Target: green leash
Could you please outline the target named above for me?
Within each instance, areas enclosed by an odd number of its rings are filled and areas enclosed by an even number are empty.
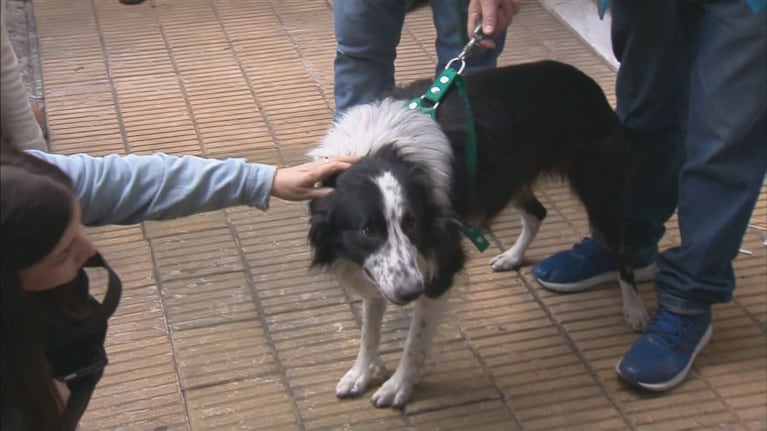
[[[409,100],[405,103],[406,109],[417,110],[428,115],[435,120],[438,106],[453,84],[456,88],[467,113],[467,140],[465,149],[466,155],[466,166],[471,183],[475,182],[477,167],[477,144],[476,131],[468,95],[460,75],[466,64],[465,57],[469,52],[483,36],[480,25],[478,25],[474,36],[465,46],[458,57],[451,59],[443,70],[423,95]],[[489,247],[489,242],[477,227],[465,221],[461,221],[462,229],[464,233],[481,253]],[[458,69],[453,68],[458,63]]]

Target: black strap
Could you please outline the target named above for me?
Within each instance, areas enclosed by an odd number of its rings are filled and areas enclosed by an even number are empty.
[[[115,312],[120,302],[122,291],[122,284],[118,276],[103,258],[99,252],[87,260],[84,267],[102,267],[108,272],[108,279],[107,290],[103,299],[101,305],[89,319],[95,322],[103,322],[109,319]]]
[[[56,335],[53,339],[49,339],[49,347],[63,346],[80,339],[89,334],[104,332],[108,319],[113,315],[120,301],[122,290],[121,282],[118,276],[106,262],[100,254],[96,254],[85,263],[84,267],[102,267],[108,272],[108,281],[106,293],[101,303],[90,295],[88,276],[82,268],[74,281],[81,294],[85,296],[84,300],[89,301],[94,311],[84,320],[68,322],[62,321],[50,322],[54,326],[49,326],[49,330],[55,331]]]

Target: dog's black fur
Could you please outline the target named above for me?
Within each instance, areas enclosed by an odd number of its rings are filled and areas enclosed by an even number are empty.
[[[623,249],[623,221],[631,168],[629,150],[619,121],[598,83],[575,68],[552,60],[482,71],[464,78],[476,131],[478,156],[475,179],[470,177],[466,164],[467,110],[453,85],[437,109],[437,123],[449,142],[442,151],[452,153],[444,167],[426,157],[413,157],[421,150],[406,142],[421,131],[398,132],[378,143],[359,142],[377,136],[354,137],[357,129],[377,122],[378,114],[388,108],[383,104],[367,106],[364,116],[343,116],[333,128],[348,127],[347,131],[334,136],[330,132],[313,156],[362,155],[362,159],[337,177],[333,193],[311,203],[310,241],[314,251],[312,265],[333,267],[345,261],[336,272],[340,282],[354,285],[372,299],[375,290],[391,302],[402,305],[424,295],[425,301],[441,298],[465,263],[460,226],[448,220],[466,220],[481,226],[486,224],[511,202],[521,211],[531,227],[532,235],[509,250],[492,269],[507,270],[516,267],[547,212],[531,190],[538,178],[549,175],[567,180],[584,205],[595,235],[616,254],[622,286],[631,286],[636,296],[633,273]],[[389,390],[379,389],[373,400],[376,405],[400,404],[409,397],[410,372],[405,370]],[[367,385],[362,367],[357,364],[337,386],[339,396],[358,395],[359,387],[348,382],[356,378]],[[404,107],[404,101],[424,94],[433,81],[425,79],[396,90],[393,96]],[[440,168],[448,169],[447,204],[440,200],[438,190],[445,185],[433,179]],[[406,249],[412,245],[421,259],[419,274],[407,276],[415,262]],[[413,336],[417,345],[422,332],[413,328],[405,349]],[[400,368],[419,365],[403,359]],[[363,342],[367,333],[376,328],[363,327]],[[435,324],[426,316],[420,324]],[[404,125],[395,121],[390,126],[397,129]],[[392,180],[380,180],[386,172]],[[381,118],[392,118],[392,114],[381,114]],[[644,325],[639,317],[633,324]],[[386,198],[397,204],[384,204]],[[627,299],[624,290],[624,313]]]

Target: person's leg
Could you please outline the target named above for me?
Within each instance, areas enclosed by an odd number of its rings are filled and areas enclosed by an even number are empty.
[[[8,35],[5,20],[6,12],[5,0],[0,5],[2,9],[2,16],[0,20],[0,60],[1,64],[0,71],[0,120],[4,137],[11,143],[23,149],[35,149],[47,151],[47,146],[41,128],[36,119],[29,101],[28,95],[21,77],[18,60]]]
[[[334,64],[334,85],[335,119],[347,109],[358,104],[369,102],[384,92],[394,88],[394,62],[406,11],[410,1],[406,0],[342,0],[333,2],[334,31],[337,43],[337,49]]]
[[[658,242],[665,232],[664,225],[675,209],[677,194],[677,175],[684,157],[683,143],[687,94],[685,90],[689,68],[689,59],[685,57],[688,42],[683,24],[685,20],[683,2],[660,0],[638,2],[622,0],[612,1],[612,37],[614,53],[621,63],[616,82],[617,113],[626,131],[626,136],[631,145],[634,161],[634,173],[627,206],[625,245],[632,257],[636,279],[642,282],[653,278],[655,271],[654,264]],[[552,290],[569,292],[583,290],[601,283],[617,280],[616,262],[612,253],[589,237],[569,250],[563,251],[541,261],[533,267],[532,274],[543,286]]]
[[[659,308],[645,335],[639,338],[617,366],[617,372],[626,382],[651,390],[669,390],[684,380],[697,354],[707,343],[711,335],[711,304],[730,301],[735,284],[732,261],[736,256],[767,170],[767,105],[763,102],[767,89],[767,10],[754,14],[744,1],[706,1],[697,5],[699,14],[691,20],[694,52],[690,82],[690,93],[685,146],[687,157],[679,176],[679,204],[678,211],[681,245],[659,255],[656,282]]]
[[[466,17],[468,9],[468,0],[432,0],[433,19],[437,34],[435,45],[438,61],[435,72],[439,74],[450,60],[458,55],[468,41],[468,37],[466,33]],[[496,48],[490,50],[476,49],[467,59],[467,64],[463,73],[467,74],[496,67],[498,57],[504,48],[506,36],[505,30],[495,38]]]
[[[735,285],[732,261],[736,257],[767,170],[767,130],[765,97],[767,89],[767,12],[753,14],[744,2],[703,2],[704,13],[699,24],[697,43],[699,47],[692,71],[688,134],[686,142],[687,160],[681,169],[678,217],[682,246],[673,248],[659,256],[657,281],[660,304],[675,311],[702,310],[715,303],[730,302]]]

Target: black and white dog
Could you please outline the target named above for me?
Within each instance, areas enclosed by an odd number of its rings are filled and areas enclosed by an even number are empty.
[[[547,212],[530,189],[538,177],[551,174],[567,180],[586,208],[594,234],[617,254],[625,318],[634,329],[642,329],[648,316],[634,284],[633,272],[623,251],[622,223],[630,171],[629,151],[618,120],[600,87],[589,77],[573,67],[552,60],[482,71],[464,78],[477,135],[477,177],[471,178],[466,164],[467,110],[453,87],[439,106],[436,120],[418,111],[405,109],[405,101],[423,94],[432,81],[419,81],[395,92],[395,96],[349,109],[310,153],[313,159],[354,154],[364,157],[336,178],[333,192],[310,203],[310,242],[313,248],[313,265],[330,268],[342,285],[356,289],[363,297],[362,337],[357,360],[335,388],[338,397],[360,396],[369,384],[377,356],[382,318],[387,301],[399,305],[417,301],[399,368],[372,397],[373,405],[403,407],[410,398],[417,373],[423,363],[446,302],[446,294],[466,259],[462,243],[462,222],[484,226],[511,202],[522,214],[522,231],[514,246],[489,261],[493,271],[517,269]]]

